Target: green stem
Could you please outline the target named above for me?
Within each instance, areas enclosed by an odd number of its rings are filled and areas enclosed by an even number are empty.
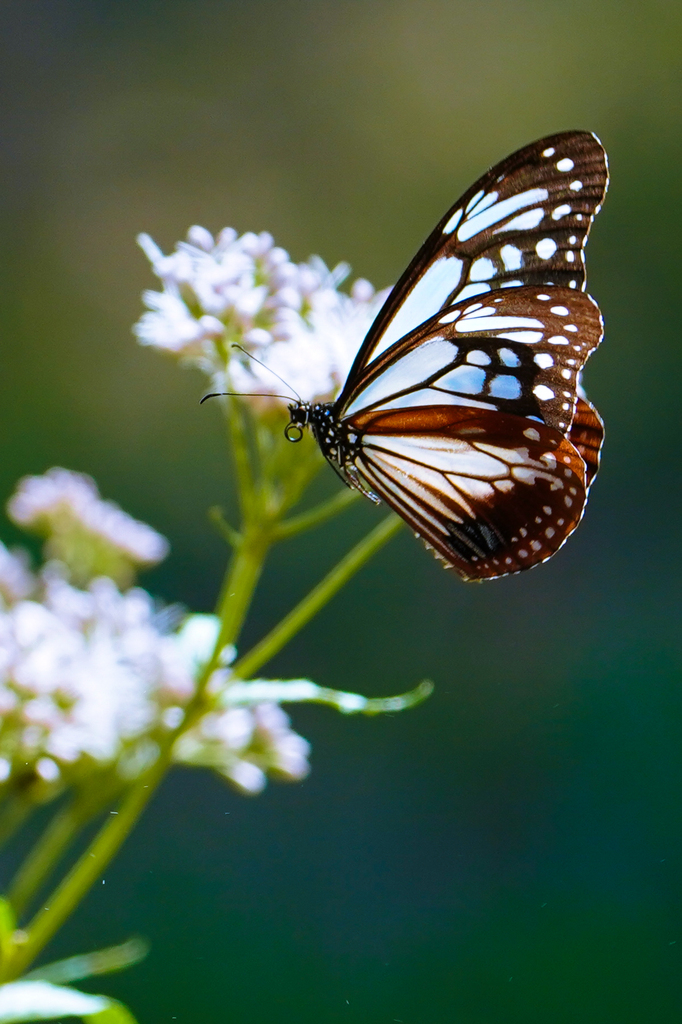
[[[24,935],[25,941],[16,945],[14,954],[3,972],[2,981],[12,980],[20,976],[61,926],[81,900],[119,849],[166,772],[172,755],[172,742],[152,767],[131,789],[119,806],[118,812],[110,816],[88,848],[46,901],[44,906],[34,917]]]
[[[212,506],[208,511],[208,517],[210,521],[229,546],[236,550],[242,540],[242,536],[236,529],[229,524],[225,517],[222,509],[218,506]]]
[[[6,843],[21,826],[35,806],[31,801],[17,795],[14,795],[9,797],[0,814],[0,847]]]
[[[251,602],[256,587],[262,572],[266,555],[271,542],[268,531],[262,529],[246,531],[232,559],[223,585],[216,612],[221,621],[221,629],[214,653],[208,668],[208,675],[219,662],[221,653],[225,646],[235,643]]]
[[[8,897],[15,913],[18,918],[43,883],[48,877],[79,831],[107,802],[99,786],[97,788],[98,795],[94,801],[91,794],[81,795],[59,810],[19,868],[9,887]]]
[[[249,678],[285,646],[369,559],[378,550],[396,533],[403,523],[396,514],[392,513],[351,550],[321,582],[257,644],[233,666],[235,674],[241,678]]]
[[[354,489],[344,489],[336,494],[330,499],[316,506],[308,511],[292,517],[280,523],[276,529],[275,536],[277,540],[287,539],[310,528],[320,525],[355,502],[360,492]]]
[[[57,887],[30,923],[25,933],[25,941],[16,945],[14,954],[4,969],[0,981],[11,980],[21,975],[75,908],[118,851],[170,766],[173,748],[178,735],[193,724],[202,711],[205,685],[220,661],[220,655],[225,645],[233,643],[236,639],[261,572],[269,544],[268,531],[255,529],[247,533],[229,567],[219,605],[222,627],[213,655],[203,672],[183,724],[168,737],[155,764],[133,785],[115,813],[108,818],[91,844]],[[56,834],[66,836],[66,821]]]

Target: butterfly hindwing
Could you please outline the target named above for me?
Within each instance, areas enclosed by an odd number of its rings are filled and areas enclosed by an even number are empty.
[[[592,133],[573,131],[547,137],[521,149],[483,175],[442,218],[393,289],[374,322],[356,358],[340,398],[344,405],[364,368],[397,341],[443,309],[460,300],[506,288],[545,284],[581,290],[585,287],[584,248],[592,221],[600,208],[608,183],[607,159],[600,142]]]
[[[601,450],[604,438],[604,427],[603,422],[599,414],[592,404],[585,398],[578,396],[573,420],[568,438],[581,456],[586,466],[586,483],[589,491],[599,469]]]
[[[429,409],[395,410],[368,414],[356,466],[374,492],[403,517],[413,529],[449,565],[467,579],[489,579],[526,569],[551,557],[580,522],[586,499],[585,464],[573,445],[553,428],[525,421],[519,416],[460,407],[433,407]]]

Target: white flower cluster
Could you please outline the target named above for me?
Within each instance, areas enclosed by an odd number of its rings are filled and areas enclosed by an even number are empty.
[[[218,622],[213,616],[191,615],[177,633],[163,633],[151,595],[138,587],[121,594],[112,581],[103,577],[93,580],[85,591],[75,588],[48,568],[34,581],[32,598],[7,601],[0,615],[0,782],[30,788],[36,800],[51,798],[65,786],[82,781],[95,770],[113,768],[123,780],[134,778],[154,761],[162,736],[182,723],[187,703],[194,694],[197,669],[210,656],[217,634]],[[215,768],[245,792],[258,792],[264,787],[266,770],[293,780],[307,775],[307,742],[289,729],[287,716],[272,702],[207,713],[175,749],[176,761]],[[6,566],[15,558],[17,579],[24,566],[21,561],[0,546],[0,563]]]
[[[46,554],[68,566],[72,576],[83,583],[97,575],[106,575],[124,584],[131,582],[135,568],[153,565],[166,557],[169,547],[167,540],[148,525],[137,521],[111,502],[102,500],[94,481],[86,475],[55,467],[43,475],[23,478],[8,505],[8,515],[19,525],[47,537]]]
[[[224,229],[216,239],[203,227],[193,226],[173,254],[166,257],[148,235],[140,235],[138,240],[163,285],[163,292],[147,291],[143,296],[149,310],[133,328],[140,342],[183,358],[210,373],[216,387],[245,393],[262,392],[277,396],[284,388],[276,373],[305,401],[331,399],[344,382],[360,343],[388,293],[376,293],[369,282],[358,278],[348,296],[337,289],[349,271],[343,263],[331,272],[318,257],[296,265],[268,233],[239,235],[231,228]],[[261,366],[232,346],[237,343],[266,365]],[[287,403],[290,399],[273,398],[276,403]]]
[[[90,577],[84,586],[73,585],[73,546],[62,545],[60,562],[50,562],[36,575],[29,570],[27,556],[0,546],[0,788],[16,787],[37,801],[51,798],[68,785],[85,782],[89,774],[112,770],[122,781],[134,778],[154,761],[164,735],[181,725],[201,668],[213,651],[220,625],[214,616],[190,615],[176,632],[163,629],[170,616],[159,613],[149,593],[137,587],[122,592],[110,576]],[[289,729],[287,716],[271,701],[249,707],[207,712],[175,752],[176,760],[214,767],[244,792],[262,790],[268,770],[294,780],[307,774],[307,743]],[[48,549],[55,538],[81,532],[75,561],[88,562],[87,548],[105,545],[137,562],[163,556],[167,545],[161,535],[100,499],[92,480],[64,470],[52,470],[42,477],[24,479],[9,504],[14,520],[48,533]],[[230,681],[228,670],[216,672],[216,702]]]
[[[177,745],[177,758],[183,762],[214,768],[246,792],[256,794],[263,790],[269,772],[287,780],[297,780],[307,776],[309,769],[307,758],[310,750],[309,743],[289,728],[289,718],[276,703],[259,703],[252,707],[235,707],[205,715],[195,728],[183,735]]]

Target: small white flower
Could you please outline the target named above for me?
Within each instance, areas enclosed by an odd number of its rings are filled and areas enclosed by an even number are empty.
[[[36,585],[36,580],[29,570],[28,565],[28,559],[24,552],[10,552],[0,541],[0,598],[7,603],[12,603],[28,596],[34,589]]]
[[[56,467],[41,476],[24,477],[8,504],[8,514],[17,524],[47,536],[47,554],[67,565],[76,581],[85,582],[99,574],[109,575],[121,583],[130,583],[135,567],[154,565],[168,554],[168,542],[151,527],[134,519],[112,502],[102,500],[93,480],[89,476]],[[0,556],[0,582],[2,577],[2,560]]]
[[[180,633],[166,634],[159,632],[155,604],[147,593],[137,588],[122,594],[110,579],[98,578],[83,592],[51,572],[42,576],[40,600],[22,600],[0,614],[0,712],[3,718],[0,733],[0,781],[33,773],[49,795],[89,770],[122,765],[121,774],[128,778],[147,767],[159,751],[154,736],[178,725],[194,692],[198,660],[207,657],[211,635],[217,635],[211,617],[201,616],[195,624],[191,619]]]
[[[362,279],[355,282],[348,296],[337,290],[349,271],[345,263],[330,271],[318,257],[296,266],[266,231],[259,235],[249,232],[239,237],[233,229],[223,229],[216,242],[206,229],[194,225],[172,255],[165,257],[147,234],[137,239],[163,284],[164,292],[145,292],[144,300],[149,310],[133,328],[140,342],[166,351],[196,365],[212,375],[215,389],[272,395],[271,399],[253,398],[257,405],[269,404],[282,407],[298,395],[304,401],[332,399],[344,381],[361,342],[387,293],[376,294],[370,283]],[[256,354],[263,367],[234,347],[235,343]],[[284,379],[292,392],[291,398],[279,397],[284,387],[276,375]]]
[[[289,718],[277,704],[263,703],[249,708],[237,706],[221,712],[212,712],[204,716],[194,728],[180,738],[175,748],[175,759],[180,762],[214,768],[247,794],[260,792],[265,785],[268,772],[272,772],[284,779],[297,780],[304,778],[310,772],[307,757],[311,748],[306,740],[291,730]]]
[[[261,792],[265,787],[267,779],[265,773],[252,762],[237,760],[228,768],[224,770],[225,776],[229,779],[241,790],[245,793],[251,795],[256,795]]]

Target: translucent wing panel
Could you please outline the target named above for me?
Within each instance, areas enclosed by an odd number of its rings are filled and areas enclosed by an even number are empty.
[[[341,404],[346,405],[365,367],[397,341],[454,302],[505,288],[532,285],[560,286],[580,290],[585,288],[584,248],[594,215],[599,211],[608,183],[607,159],[598,138],[588,132],[566,132],[540,140],[520,150],[487,172],[443,217],[395,286],[367,335],[354,364],[341,397]]]
[[[418,536],[465,579],[488,579],[522,571],[550,558],[578,525],[586,502],[585,463],[573,445],[558,432],[543,425],[532,426],[515,416],[469,409],[441,407],[417,410],[378,412],[369,420],[355,465],[375,493],[402,516]]]
[[[337,409],[337,415],[355,430],[362,429],[377,410],[395,410],[439,404],[499,411],[525,417],[567,433],[573,421],[580,373],[588,356],[601,341],[602,323],[598,308],[589,295],[569,289],[525,287],[501,291],[478,301],[457,303],[378,357],[358,380],[346,408]]]

